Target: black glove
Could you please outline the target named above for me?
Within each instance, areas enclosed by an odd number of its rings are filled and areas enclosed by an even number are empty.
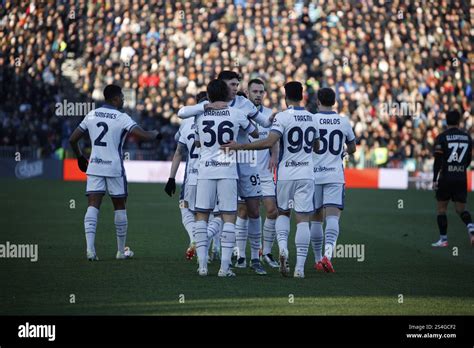
[[[88,160],[83,156],[82,156],[77,159],[79,168],[82,172],[86,172],[88,167]]]
[[[163,137],[162,133],[160,132],[159,131],[156,137],[156,140],[161,141]]]
[[[170,197],[174,194],[176,190],[176,186],[175,179],[170,177],[165,187],[165,191]]]

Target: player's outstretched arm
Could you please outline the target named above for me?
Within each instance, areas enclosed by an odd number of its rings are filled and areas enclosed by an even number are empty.
[[[228,143],[221,146],[222,149],[228,148],[232,150],[256,150],[269,149],[280,139],[281,135],[275,132],[270,132],[269,136],[265,139],[245,144],[239,144],[234,141]]]
[[[69,142],[72,149],[78,161],[78,165],[80,169],[83,172],[87,172],[88,162],[87,158],[83,155],[79,145],[79,140],[83,137],[84,133],[84,131],[82,131],[78,126],[71,135],[69,139]]]
[[[183,156],[183,147],[181,143],[178,143],[176,150],[173,157],[169,178],[167,183],[165,187],[165,191],[170,197],[175,193],[176,189],[175,177]]]
[[[267,118],[260,112],[258,112],[255,116],[251,118],[251,120],[256,122],[259,125],[265,128],[270,127],[273,121],[274,115],[271,116]]]
[[[130,132],[130,134],[131,134],[136,137],[143,141],[147,141],[160,140],[162,139],[162,135],[159,131],[155,130],[151,131],[147,131],[143,130],[140,126],[134,126]]]

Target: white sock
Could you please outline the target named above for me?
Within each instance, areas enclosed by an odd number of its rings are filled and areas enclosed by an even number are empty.
[[[190,244],[194,242],[193,229],[194,229],[195,217],[193,213],[187,208],[180,208],[182,220],[182,223],[186,230],[188,234],[190,240]]]
[[[279,215],[277,219],[276,220],[275,226],[278,244],[280,251],[284,250],[288,251],[288,237],[290,229],[290,218],[284,215]]]
[[[90,252],[95,253],[95,242],[96,230],[98,218],[99,210],[93,206],[89,206],[86,212],[84,220],[85,235],[86,239],[87,251]]]
[[[271,253],[276,233],[275,230],[275,224],[276,220],[272,219],[266,218],[263,228],[263,255],[266,255]]]
[[[295,240],[297,257],[297,260],[295,269],[304,271],[304,268],[310,242],[310,233],[309,222],[301,222],[297,224]]]
[[[216,235],[219,235],[222,224],[222,219],[219,217],[214,217],[209,221],[207,229],[208,247],[208,251],[210,248],[210,246],[213,239]]]
[[[232,223],[224,223],[222,232],[221,237],[221,244],[222,248],[221,257],[221,270],[227,271],[231,262],[231,258],[234,246],[236,242],[235,229],[235,225]]]
[[[223,222],[221,218],[218,219],[220,220],[218,233],[215,235],[214,236],[213,241],[213,245],[214,249],[216,249],[220,250],[221,248],[221,244],[220,239],[221,241],[221,235],[223,227]]]
[[[195,222],[194,235],[194,240],[196,244],[196,252],[198,257],[199,267],[202,268],[207,268],[207,227],[208,223],[204,220],[200,220]]]
[[[115,210],[114,223],[115,223],[117,240],[118,251],[121,253],[124,253],[124,250],[126,241],[128,225],[126,210]]]
[[[336,216],[328,216],[326,217],[325,240],[325,256],[330,259],[331,259],[337,240],[339,233],[339,218]]]
[[[323,235],[323,231],[322,222],[316,221],[311,221],[311,225],[310,223],[311,229],[311,242],[315,258],[315,262],[321,261],[322,257]]]
[[[237,217],[235,225],[236,244],[239,250],[239,253],[240,257],[246,257],[246,246],[248,231],[249,220],[247,219],[242,219],[239,217]]]
[[[249,218],[248,231],[248,238],[250,243],[251,251],[251,260],[258,259],[259,259],[259,255],[261,236],[261,218],[259,217],[257,218]]]

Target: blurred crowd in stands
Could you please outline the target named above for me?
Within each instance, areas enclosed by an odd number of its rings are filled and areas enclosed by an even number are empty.
[[[65,100],[101,102],[103,87],[111,82],[121,85],[126,93],[126,111],[146,129],[159,128],[166,135],[158,150],[129,138],[125,148],[153,153],[152,159],[170,159],[176,146],[173,136],[180,124],[176,114],[180,106],[194,103],[194,96],[223,69],[231,69],[241,73],[243,91],[250,79],[258,77],[266,82],[267,95],[264,104],[277,111],[285,108],[282,86],[288,80],[298,80],[306,84],[306,108],[317,112],[315,93],[319,87],[332,87],[337,91],[339,111],[351,119],[358,141],[358,150],[349,165],[357,167],[404,167],[410,170],[430,170],[434,139],[445,127],[445,111],[455,107],[463,113],[463,125],[473,136],[472,45],[470,39],[473,28],[468,2],[450,0],[422,1],[375,0],[357,1],[320,0],[316,1],[225,0],[213,1],[165,1],[155,0],[111,1],[72,0],[28,1],[0,0],[0,148],[31,149],[40,157],[63,157],[67,152],[67,139],[81,117],[58,117],[55,106]]]

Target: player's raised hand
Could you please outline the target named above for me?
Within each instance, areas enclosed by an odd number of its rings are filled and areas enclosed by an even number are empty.
[[[214,110],[219,109],[223,109],[228,107],[228,103],[223,101],[217,101],[215,102],[206,104],[204,107],[205,110],[209,110],[210,109]]]
[[[82,172],[86,172],[88,167],[88,161],[86,157],[82,155],[77,159],[79,168]]]
[[[176,190],[176,186],[175,179],[170,177],[166,185],[164,190],[170,197],[174,194]]]
[[[235,150],[239,150],[241,144],[239,144],[236,142],[232,140],[227,143],[223,144],[220,148],[224,150],[226,149]]]

